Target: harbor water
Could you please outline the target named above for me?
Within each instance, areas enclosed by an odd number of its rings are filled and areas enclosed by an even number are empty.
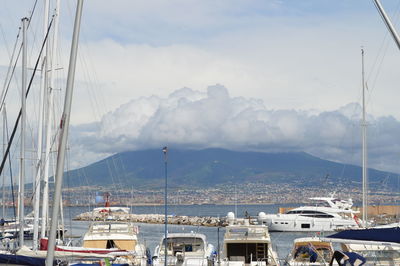
[[[259,212],[272,213],[277,213],[280,207],[296,207],[300,205],[296,204],[282,204],[278,205],[274,204],[266,205],[176,205],[168,206],[168,215],[204,216],[221,217],[225,217],[228,212],[235,212],[239,218],[244,218],[246,213],[252,217],[256,217]],[[64,207],[64,221],[67,231],[65,240],[75,246],[82,246],[82,236],[87,232],[90,225],[90,221],[74,221],[73,218],[82,213],[90,211],[95,207]],[[219,231],[219,236],[217,227],[168,225],[168,233],[187,232],[192,232],[205,234],[209,243],[213,244],[217,250],[219,240],[221,250],[222,249],[225,230],[222,226]],[[316,233],[288,232],[271,232],[270,234],[273,247],[277,252],[280,259],[285,259],[291,250],[294,239],[307,236],[314,236]],[[155,248],[159,243],[164,233],[164,224],[155,224],[137,223],[139,230],[139,238],[150,250],[152,254]],[[164,214],[164,206],[156,205],[158,206],[130,206],[131,213],[140,214]],[[6,217],[12,219],[13,215],[13,209],[8,207]],[[27,214],[31,209],[26,207]],[[28,246],[31,241],[27,241]]]
[[[168,215],[202,216],[225,217],[228,212],[236,212],[238,217],[244,217],[246,213],[253,217],[257,216],[259,212],[272,213],[278,212],[278,207],[292,207],[299,206],[294,204],[287,205],[276,205],[273,204],[269,205],[179,205],[168,206]],[[74,245],[82,245],[81,238],[88,229],[90,222],[84,221],[73,221],[72,218],[81,213],[90,211],[93,207],[68,207],[64,208],[65,225],[68,230],[67,236],[75,236],[71,238]],[[280,259],[284,259],[289,253],[292,247],[293,240],[296,238],[315,235],[315,233],[274,232],[270,233],[274,249],[277,251]],[[164,233],[164,225],[160,224],[152,224],[138,223],[140,235],[140,240],[144,242],[153,254],[155,248],[159,243],[161,238]],[[218,227],[216,227],[169,225],[167,230],[171,233],[182,232],[195,232],[205,234],[209,243],[213,244],[216,250],[218,245]],[[131,206],[131,213],[142,214],[164,214],[164,206]],[[221,250],[225,229],[220,227],[219,239]]]

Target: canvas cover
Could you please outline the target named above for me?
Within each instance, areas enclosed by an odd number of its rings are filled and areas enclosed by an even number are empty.
[[[329,238],[343,239],[352,240],[359,240],[372,241],[383,242],[400,243],[400,227],[394,227],[390,228],[379,228],[363,229],[345,230],[335,234],[327,237]]]

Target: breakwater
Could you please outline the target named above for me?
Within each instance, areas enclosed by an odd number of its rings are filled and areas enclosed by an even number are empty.
[[[127,221],[139,223],[164,224],[165,215],[161,214],[138,214],[116,213],[109,214],[94,212],[87,212],[79,214],[72,220],[79,221],[102,221],[108,219],[116,221]],[[226,226],[227,222],[225,218],[212,217],[208,216],[204,217],[200,216],[178,216],[168,215],[168,224],[184,225],[203,226],[213,227],[220,226]]]

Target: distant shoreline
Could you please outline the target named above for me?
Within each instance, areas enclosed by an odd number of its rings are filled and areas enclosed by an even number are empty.
[[[126,205],[128,204],[111,203],[111,206],[134,207],[139,207],[144,206],[142,207],[157,206],[164,206],[164,204],[158,203],[138,203],[132,204]],[[168,204],[168,206],[235,206],[235,204],[230,203],[214,204],[210,204],[207,203],[203,204]],[[93,207],[95,208],[100,207],[104,207],[104,205],[88,204],[63,204],[64,207]],[[239,203],[237,205],[276,205],[279,203]],[[284,203],[281,205],[294,204],[298,205],[300,203]],[[23,206],[28,207],[32,207],[32,205],[30,204],[26,204]],[[14,206],[12,205],[6,205],[7,208],[11,208]]]

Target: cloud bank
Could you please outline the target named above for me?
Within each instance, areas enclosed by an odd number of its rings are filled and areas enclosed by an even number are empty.
[[[358,164],[361,160],[361,131],[360,126],[361,108],[359,104],[351,103],[337,110],[320,112],[314,110],[270,109],[259,99],[230,96],[228,91],[222,84],[207,87],[206,92],[185,88],[177,90],[166,97],[153,96],[136,98],[103,116],[100,122],[76,126],[71,129],[72,145],[77,166],[108,155],[123,151],[153,148],[157,148],[167,145],[173,148],[199,149],[211,147],[217,147],[236,150],[276,152],[289,151],[305,151],[320,157],[345,163]],[[400,150],[397,139],[400,134],[400,122],[391,116],[374,117],[368,116],[369,125],[368,130],[370,166],[385,170],[400,172],[397,156]]]

